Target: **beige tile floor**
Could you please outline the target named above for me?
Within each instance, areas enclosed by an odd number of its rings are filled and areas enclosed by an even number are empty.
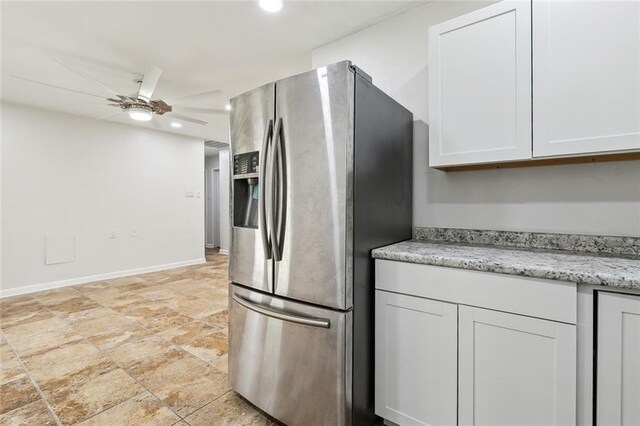
[[[208,250],[206,264],[58,289],[0,300],[0,425],[174,425],[270,425],[274,422],[254,408],[230,389],[227,378],[227,257]]]

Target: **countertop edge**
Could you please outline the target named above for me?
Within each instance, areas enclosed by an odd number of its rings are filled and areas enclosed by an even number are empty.
[[[524,266],[520,264],[513,266],[499,262],[493,262],[489,260],[457,259],[448,255],[416,253],[397,247],[400,244],[412,243],[417,244],[425,244],[429,242],[411,240],[372,250],[372,257],[376,259],[453,268],[518,276],[560,281],[622,289],[640,290],[640,279],[630,279],[621,274],[600,273],[596,272],[564,271],[557,269],[545,268],[541,266]],[[518,248],[517,252],[525,252],[535,258],[536,252]],[[458,246],[445,244],[438,242],[434,244],[445,246],[449,248]],[[473,248],[473,246],[460,246],[462,252],[466,247]],[[499,250],[503,247],[490,247]],[[389,253],[390,249],[399,251]],[[567,253],[556,253],[561,256]]]

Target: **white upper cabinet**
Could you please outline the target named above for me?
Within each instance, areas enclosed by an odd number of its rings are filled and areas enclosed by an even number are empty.
[[[533,136],[534,157],[553,156],[640,149],[640,1],[577,1],[535,0],[533,4]]]
[[[431,27],[429,33],[429,144],[430,166],[445,166],[527,159],[531,157],[531,4],[523,1],[505,1]]]
[[[598,299],[597,370],[597,425],[640,425],[640,296],[600,292]]]

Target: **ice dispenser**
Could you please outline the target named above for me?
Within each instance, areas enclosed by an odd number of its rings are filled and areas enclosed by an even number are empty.
[[[234,188],[234,211],[233,223],[235,227],[258,228],[258,209],[260,193],[258,176],[259,174],[259,151],[245,153],[234,156],[233,182]]]

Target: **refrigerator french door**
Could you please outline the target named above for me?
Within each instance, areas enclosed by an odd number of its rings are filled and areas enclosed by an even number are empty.
[[[411,237],[411,113],[373,86],[369,77],[345,61],[271,83],[232,99],[231,132],[232,180],[230,274],[229,376],[231,387],[270,415],[291,426],[367,424],[373,420],[373,282],[369,249]]]
[[[230,138],[232,142],[232,168],[230,217],[232,222],[229,267],[230,280],[263,291],[272,292],[272,265],[270,253],[270,242],[266,237],[265,215],[262,208],[265,201],[262,195],[265,177],[260,175],[266,170],[268,148],[272,142],[273,130],[275,85],[271,83],[258,88],[231,100],[232,112],[230,119]]]
[[[346,62],[291,77],[256,89],[232,100],[231,134],[234,168],[232,195],[234,209],[230,266],[230,277],[233,282],[292,299],[343,310],[351,307],[346,268],[349,256],[346,237],[349,188],[346,177],[353,171],[349,167],[349,149],[353,136],[353,76]],[[253,226],[245,226],[250,195],[247,175],[241,167],[246,155],[257,152],[259,170],[252,175],[258,179],[253,212],[248,215],[257,218]]]

